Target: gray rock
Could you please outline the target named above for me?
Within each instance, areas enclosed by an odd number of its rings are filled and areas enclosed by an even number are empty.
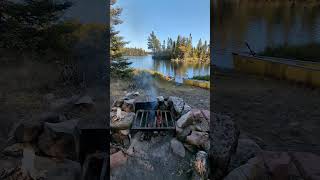
[[[185,104],[182,98],[177,97],[173,96],[170,96],[168,99],[169,105],[171,105],[174,111],[179,115],[181,115],[182,112],[184,108]]]
[[[180,128],[176,126],[176,130],[177,136],[178,139],[183,142],[186,141],[187,136],[190,135],[192,130],[191,130],[190,126],[189,126],[185,128]]]
[[[262,158],[257,157],[253,157],[255,158],[250,159],[247,163],[231,171],[224,179],[225,180],[269,180],[270,178],[267,173],[267,171],[264,165]]]
[[[123,105],[124,101],[124,99],[118,99],[114,101],[113,106],[114,107],[121,107]]]
[[[134,112],[134,104],[135,100],[134,99],[130,99],[128,100],[124,100],[124,101],[121,108],[122,108],[123,111],[128,112]]]
[[[194,109],[191,111],[193,115],[194,123],[198,131],[209,132],[210,130],[210,117],[211,116],[207,117],[207,114],[210,114],[204,110],[200,110]]]
[[[172,139],[170,143],[172,151],[173,151],[173,153],[181,157],[185,157],[185,149],[182,143],[176,139],[174,139],[176,138]]]
[[[49,108],[53,111],[59,111],[64,109],[71,108],[73,104],[77,101],[79,97],[78,95],[75,95],[69,98],[62,98],[55,100],[51,102],[50,101]]]
[[[211,176],[215,179],[220,179],[226,175],[231,157],[235,153],[238,142],[238,138],[240,133],[238,128],[235,123],[230,117],[226,116],[219,115],[214,113],[214,116],[210,120],[210,140],[211,146],[209,154],[210,160],[210,172],[213,172]]]
[[[81,168],[80,163],[66,159],[62,160],[56,160],[50,159],[45,157],[35,156],[34,161],[34,170],[36,171],[35,176],[39,176],[44,180],[79,180],[81,176]]]
[[[21,143],[17,143],[15,144],[7,147],[3,150],[3,154],[9,156],[17,157],[21,157],[23,154],[23,144]]]
[[[134,119],[135,115],[135,113],[129,112],[130,113],[124,112],[122,110],[121,115],[122,117],[119,118],[121,119],[115,120],[114,119],[116,115],[113,113],[111,113],[111,120],[112,120],[110,124],[110,127],[115,130],[125,130],[130,128]]]
[[[30,120],[28,121],[21,121],[15,124],[9,134],[9,138],[11,142],[8,144],[10,145],[13,143],[17,143],[30,142],[35,140],[38,136],[42,129],[42,124],[40,121],[36,121]]]
[[[261,148],[252,140],[247,138],[243,139],[239,138],[238,143],[237,149],[235,154],[233,154],[230,161],[229,170],[230,171],[246,163],[247,163],[248,160],[254,157],[260,152],[261,152]]]
[[[162,96],[158,96],[157,99],[157,101],[162,102],[164,102],[164,97]]]
[[[111,155],[110,156],[110,170],[114,170],[114,169],[119,167],[123,165],[127,162],[128,157],[121,151],[118,151],[118,152]]]
[[[209,143],[209,134],[205,132],[193,131],[192,131],[190,135],[187,136],[186,141],[187,143],[195,146],[199,148],[204,149],[207,143]]]
[[[187,112],[187,113],[183,115],[177,120],[176,125],[179,128],[184,128],[192,124],[193,124],[193,115],[191,111]]]
[[[57,123],[45,123],[43,132],[40,136],[38,142],[38,146],[41,151],[47,155],[59,158],[67,158],[72,160],[76,160],[78,159],[79,149],[79,132],[77,127],[78,121],[79,120],[70,120],[65,122]]]
[[[78,99],[74,104],[77,105],[81,105],[85,106],[90,107],[94,106],[94,102],[90,96],[86,95],[87,96],[84,96]]]

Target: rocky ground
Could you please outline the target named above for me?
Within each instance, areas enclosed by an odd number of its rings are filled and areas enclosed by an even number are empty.
[[[213,91],[213,104],[215,112],[228,115],[234,119],[238,125],[242,133],[254,139],[264,150],[299,151],[307,151],[320,154],[320,105],[320,93],[319,89],[315,89],[285,81],[231,72],[218,72],[214,77],[215,88]]]

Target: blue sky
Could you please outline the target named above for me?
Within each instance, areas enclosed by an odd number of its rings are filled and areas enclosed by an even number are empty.
[[[161,41],[161,42],[169,37],[175,39],[179,35],[188,36],[191,32],[193,39],[193,43],[195,46],[199,39],[210,41],[210,0],[133,0],[118,0],[116,5],[123,8],[121,19],[125,22],[122,24],[117,26],[116,29],[120,31],[120,35],[124,37],[126,41],[130,41],[127,47],[137,47],[147,49],[147,37],[153,30]]]

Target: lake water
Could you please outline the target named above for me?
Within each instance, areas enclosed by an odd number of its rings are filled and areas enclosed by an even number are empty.
[[[135,69],[139,69],[142,70],[144,69],[149,70],[153,70],[163,74],[167,76],[174,77],[176,82],[181,83],[182,83],[184,77],[185,78],[191,78],[195,76],[204,75],[209,75],[210,73],[210,69],[209,65],[201,64],[196,64],[176,63],[169,60],[162,60],[160,59],[154,60],[151,55],[148,56],[132,56],[126,57],[130,63],[131,62],[132,62],[131,67]]]
[[[298,2],[281,0],[277,1],[265,1],[243,0],[225,0],[227,1],[214,0],[211,9],[211,30],[213,33],[213,50],[212,63],[218,66],[228,68],[232,68],[233,66],[231,52],[249,52],[244,42],[248,42],[252,49],[256,52],[263,51],[266,46],[273,46],[281,44],[300,44],[316,42],[320,42],[320,2]]]

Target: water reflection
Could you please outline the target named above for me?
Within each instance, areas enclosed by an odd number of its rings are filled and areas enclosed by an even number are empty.
[[[178,63],[172,62],[169,60],[155,60],[150,56],[138,56],[134,57],[126,57],[130,63],[131,62],[132,62],[131,67],[137,69],[144,69],[157,71],[165,75],[170,76],[175,78],[175,81],[181,83],[183,80],[183,78],[191,78],[195,76],[204,75],[209,75],[210,73],[210,69],[209,65],[199,64],[194,64]]]
[[[232,63],[231,52],[238,51],[248,51],[244,43],[245,41],[249,43],[252,49],[258,52],[263,50],[267,46],[272,46],[280,44],[300,44],[316,42],[320,42],[320,2],[314,1],[303,2],[291,1],[266,1],[242,0],[224,1],[214,0],[211,7],[212,16],[211,14],[213,37],[213,63],[219,66],[226,67],[233,67]]]

